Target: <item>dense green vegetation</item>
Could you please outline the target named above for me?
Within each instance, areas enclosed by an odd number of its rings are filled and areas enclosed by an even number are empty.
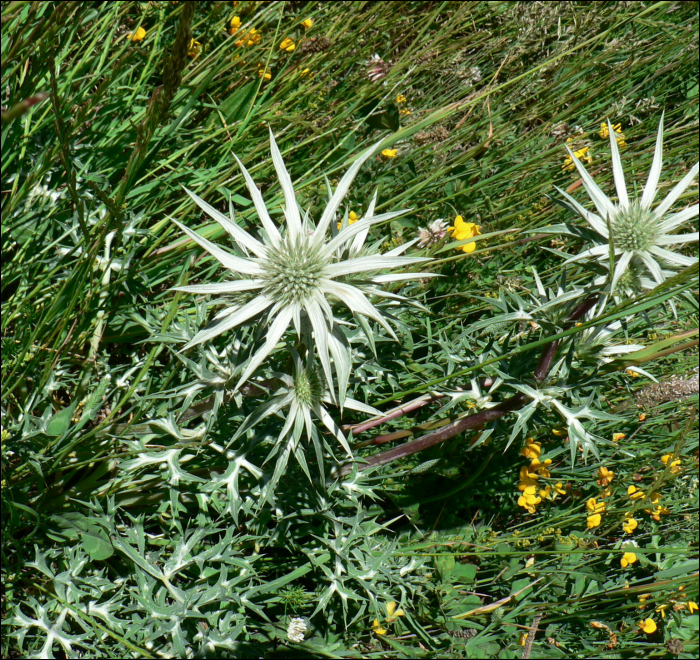
[[[643,197],[663,113],[663,161],[657,203],[690,171],[698,156],[698,4],[681,2],[10,2],[2,2],[2,657],[696,657],[698,652],[698,303],[697,240],[669,247],[690,264],[670,270],[661,285],[642,292],[624,279],[612,296],[602,261],[564,261],[600,240],[556,188],[594,209],[566,147],[576,153],[605,194],[616,199],[608,119],[614,127],[631,200]],[[270,129],[292,178],[299,204],[316,223],[346,170],[373,143],[378,147],[360,169],[334,221],[346,232],[376,202],[376,214],[411,209],[372,227],[368,241],[383,253],[423,236],[405,254],[435,259],[406,269],[440,275],[383,283],[380,288],[418,305],[371,298],[399,337],[397,343],[380,324],[337,306],[352,365],[346,394],[386,415],[373,425],[361,411],[328,407],[353,449],[353,463],[320,422],[283,466],[278,438],[286,413],[252,418],[286,383],[310,347],[290,329],[245,386],[234,388],[265,334],[260,316],[188,351],[180,351],[219,311],[212,297],[172,291],[173,287],[227,281],[220,264],[178,228],[173,219],[245,257],[228,234],[183,191],[189,189],[257,236],[261,222],[234,153],[259,186],[273,222],[284,227],[283,194],[270,153]],[[520,386],[541,387],[569,407],[589,410],[581,434],[549,400],[533,409]],[[609,346],[636,349],[602,355],[598,332],[616,322]],[[698,204],[697,175],[671,211]],[[697,232],[697,212],[678,232]],[[510,400],[507,415],[484,415]]]

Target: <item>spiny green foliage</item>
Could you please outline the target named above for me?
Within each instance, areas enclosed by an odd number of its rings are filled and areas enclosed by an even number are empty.
[[[310,626],[300,653],[322,657],[517,657],[519,637],[541,614],[532,652],[547,657],[697,655],[697,624],[686,603],[697,600],[697,398],[655,406],[642,421],[633,399],[642,382],[624,371],[641,365],[658,377],[686,373],[696,362],[697,303],[682,294],[697,290],[697,273],[687,272],[637,300],[611,303],[601,318],[570,328],[565,319],[596,273],[578,264],[565,272],[570,301],[557,296],[562,260],[588,246],[586,228],[564,235],[556,227],[575,218],[552,199],[555,184],[583,202],[577,175],[563,168],[566,144],[592,155],[591,171],[605,192],[614,191],[608,143],[597,135],[606,118],[622,123],[628,146],[622,153],[628,186],[643,186],[652,161],[657,120],[665,108],[664,187],[678,181],[697,158],[697,7],[689,3],[240,3],[7,3],[2,6],[3,181],[2,452],[3,653],[42,657],[256,657],[293,652],[285,631],[291,616],[303,616]],[[372,158],[359,173],[343,212],[362,215],[378,186],[377,210],[414,209],[371,233],[384,251],[413,239],[418,228],[459,214],[483,227],[474,252],[464,254],[449,239],[430,249],[442,278],[389,287],[430,309],[395,313],[400,346],[370,326],[346,334],[354,367],[347,394],[382,409],[426,395],[413,412],[356,434],[356,454],[371,458],[391,439],[422,436],[475,410],[488,410],[509,387],[547,397],[563,381],[576,387],[566,409],[583,419],[599,457],[571,462],[557,411],[543,402],[372,472],[336,465],[331,438],[318,432],[303,453],[277,443],[282,413],[265,405],[292,369],[290,354],[279,350],[257,379],[231,394],[261,335],[255,323],[196,354],[176,352],[213,318],[208,299],[191,304],[169,288],[219,278],[218,264],[181,235],[168,216],[194,228],[203,217],[182,186],[224,211],[232,200],[240,223],[253,233],[259,222],[232,152],[248,164],[278,225],[283,199],[269,154],[268,127],[274,132],[303,207],[322,210],[331,187],[364,148],[382,138],[397,156]],[[594,339],[619,320],[615,343],[646,345],[646,350],[603,363]],[[551,489],[530,515],[517,503],[523,466]],[[542,390],[532,377],[538,354],[554,334],[562,342]],[[541,444],[540,471],[516,450],[526,432]],[[589,529],[587,500],[606,501],[600,526]],[[208,220],[196,231],[210,240],[226,241],[222,227]],[[346,410],[330,421],[346,426],[366,419]],[[298,458],[277,474],[280,454],[290,449]],[[659,631],[646,635],[636,624],[653,617]],[[640,523],[633,535],[622,531],[631,513]],[[633,549],[638,560],[623,570],[620,557]],[[296,40],[293,53],[279,48],[285,36]],[[237,43],[254,26],[261,37]],[[244,26],[228,35],[235,12]],[[644,492],[644,500],[630,499],[629,486]],[[662,303],[675,298],[678,318]],[[678,203],[695,202],[695,186]],[[607,486],[599,467],[615,472]],[[129,41],[141,26],[147,38]]]

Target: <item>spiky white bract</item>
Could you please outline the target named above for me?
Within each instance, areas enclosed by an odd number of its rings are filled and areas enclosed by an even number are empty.
[[[322,444],[326,442],[319,433],[311,417],[316,418],[338,442],[348,457],[352,459],[352,453],[346,437],[328,412],[327,406],[336,404],[333,388],[328,388],[321,378],[314,360],[313,350],[309,352],[305,363],[296,351],[291,348],[290,352],[294,365],[292,375],[281,373],[273,374],[282,384],[272,398],[247,417],[230,440],[230,445],[254,426],[270,415],[281,414],[285,420],[274,447],[266,459],[266,463],[276,456],[275,470],[264,489],[264,499],[272,500],[275,488],[286,468],[290,456],[294,455],[308,478],[312,480],[306,461],[304,448],[299,444],[304,430],[309,443],[315,448],[319,467],[324,463],[321,459],[324,452]],[[380,415],[380,411],[366,404],[347,397],[345,401],[346,408],[371,415]],[[333,453],[327,443],[325,451]]]
[[[199,332],[182,350],[211,340],[225,332],[265,313],[266,337],[264,344],[251,358],[243,370],[236,389],[245,382],[271,353],[292,323],[300,340],[305,327],[311,328],[303,339],[312,338],[328,384],[332,387],[331,357],[338,376],[338,399],[343,406],[349,374],[349,350],[344,334],[338,330],[331,304],[339,300],[354,314],[362,315],[376,321],[396,340],[395,334],[385,318],[369,300],[366,294],[405,300],[401,297],[381,291],[374,286],[383,282],[415,279],[434,276],[429,273],[411,273],[380,275],[383,271],[431,260],[424,257],[399,256],[405,247],[384,254],[370,253],[363,249],[370,226],[408,212],[400,211],[375,215],[376,193],[364,217],[350,226],[345,222],[335,231],[336,217],[339,207],[360,167],[377,150],[378,144],[373,145],[356,160],[342,178],[315,227],[306,213],[302,219],[291,180],[271,131],[270,134],[272,157],[284,196],[286,228],[280,230],[271,219],[260,192],[242,163],[237,159],[262,226],[259,231],[262,241],[248,233],[235,222],[232,209],[229,218],[186,189],[187,193],[204,212],[219,223],[248,257],[235,256],[175,220],[176,225],[234,275],[228,282],[178,287],[174,290],[197,294],[237,295],[252,294],[243,304],[235,303],[220,312],[213,323]],[[326,240],[329,227],[332,233],[331,240]]]
[[[617,341],[616,336],[622,329],[622,322],[618,320],[609,324],[603,323],[583,330],[576,345],[575,356],[581,363],[588,363],[600,366],[606,365],[621,357],[647,348],[642,344],[624,343]],[[593,320],[602,315],[607,301],[604,296],[586,315],[586,321]],[[653,381],[657,380],[652,374],[638,367],[631,365],[626,370],[648,377]],[[563,356],[562,361],[568,359]],[[553,371],[557,370],[555,365]]]
[[[669,250],[670,246],[698,241],[698,232],[683,234],[671,233],[698,215],[698,203],[671,214],[667,213],[699,172],[697,162],[656,208],[651,208],[656,196],[662,165],[663,137],[663,115],[659,125],[654,155],[649,176],[640,199],[629,199],[614,129],[608,120],[613,172],[618,201],[614,203],[603,193],[571,150],[567,149],[598,212],[589,211],[563,190],[556,188],[573,207],[603,239],[600,244],[566,260],[571,261],[592,257],[610,269],[609,258],[611,238],[614,249],[615,260],[611,286],[613,292],[619,282],[623,289],[631,291],[636,288],[651,289],[675,273],[662,267],[666,265],[673,268],[690,266],[698,260]]]

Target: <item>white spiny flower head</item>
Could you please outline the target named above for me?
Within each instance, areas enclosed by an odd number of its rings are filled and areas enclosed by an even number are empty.
[[[286,420],[265,463],[277,456],[273,473],[265,485],[260,499],[273,502],[275,489],[286,469],[289,458],[293,455],[307,476],[312,480],[303,448],[300,443],[305,428],[308,446],[313,446],[318,457],[324,454],[324,444],[328,453],[334,454],[331,448],[318,432],[312,418],[316,418],[338,442],[348,457],[352,460],[352,452],[346,437],[329,413],[326,406],[336,404],[333,389],[326,387],[315,362],[313,350],[309,350],[305,361],[294,349],[290,349],[293,365],[292,373],[272,373],[283,384],[273,396],[245,419],[231,439],[229,445],[233,444],[267,416],[280,415]],[[373,416],[381,415],[381,411],[346,396],[344,407]]]
[[[664,264],[673,267],[687,267],[698,260],[672,251],[667,247],[697,241],[699,233],[673,234],[674,230],[698,215],[698,203],[672,214],[668,213],[675,202],[687,188],[698,173],[698,162],[653,210],[652,205],[656,196],[662,165],[663,137],[663,115],[659,125],[652,165],[641,199],[629,200],[614,130],[608,121],[614,179],[618,200],[616,204],[603,193],[567,145],[567,149],[597,210],[597,214],[587,210],[563,190],[556,188],[603,239],[600,244],[566,260],[571,262],[592,256],[609,268],[609,245],[612,239],[615,255],[615,262],[611,286],[613,292],[619,283],[623,289],[631,291],[636,288],[651,289],[675,273],[663,269]]]
[[[275,409],[287,409],[285,424],[279,434],[279,440],[284,439],[292,430],[295,425],[306,426],[307,435],[311,438],[314,433],[314,428],[311,422],[311,414],[315,415],[319,420],[338,441],[351,458],[352,453],[344,435],[325,408],[336,403],[333,389],[326,386],[318,372],[312,351],[307,355],[306,364],[295,350],[290,350],[294,363],[293,375],[279,373],[275,374],[285,385],[275,394],[279,404],[274,406]],[[347,396],[343,405],[349,409],[372,415],[382,414],[377,409]],[[240,428],[247,428],[246,422]],[[240,429],[236,435],[241,434]]]
[[[231,272],[231,279],[222,283],[184,286],[174,289],[195,294],[250,294],[250,299],[243,304],[235,302],[218,314],[215,323],[203,328],[182,350],[208,341],[266,312],[267,335],[264,344],[252,357],[244,369],[236,388],[240,387],[269,355],[292,322],[300,340],[309,340],[311,335],[327,382],[332,389],[331,356],[338,376],[339,403],[342,407],[348,380],[350,359],[348,344],[334,317],[330,302],[340,301],[354,314],[363,315],[377,322],[396,340],[396,336],[383,316],[368,299],[366,294],[403,301],[403,297],[376,289],[376,284],[434,276],[429,273],[379,274],[383,271],[431,260],[424,257],[400,256],[415,240],[382,255],[363,250],[370,226],[408,212],[402,211],[375,215],[376,193],[364,217],[351,225],[344,221],[336,232],[336,213],[360,167],[376,150],[380,143],[372,146],[357,159],[342,178],[315,227],[307,213],[302,219],[291,180],[273,136],[270,131],[272,158],[284,196],[286,227],[280,230],[271,219],[260,192],[242,163],[237,159],[262,226],[259,241],[235,222],[231,208],[230,218],[219,212],[186,188],[187,193],[204,212],[219,223],[248,257],[235,256],[175,220],[176,225]],[[330,228],[332,238],[326,240]]]

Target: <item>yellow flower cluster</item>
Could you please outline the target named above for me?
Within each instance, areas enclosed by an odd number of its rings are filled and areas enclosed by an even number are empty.
[[[403,609],[397,609],[397,602],[392,601],[385,604],[386,616],[386,623],[389,624],[393,623],[399,617],[405,616],[405,613]],[[381,625],[378,618],[375,618],[372,625],[372,631],[378,635],[384,636],[388,630]]]
[[[598,502],[596,498],[589,498],[586,504],[586,507],[588,511],[587,518],[587,526],[589,529],[593,529],[599,526],[602,521],[602,513],[606,511],[606,506],[605,502]]]
[[[667,515],[671,512],[668,508],[660,504],[661,497],[659,492],[654,491],[649,496],[648,501],[652,506],[643,510],[648,514],[656,521],[660,521],[662,515]],[[627,490],[628,497],[633,501],[638,501],[646,499],[646,496],[644,492],[638,489],[634,485],[630,485]],[[634,529],[637,525],[635,524]]]
[[[253,46],[258,44],[261,40],[261,35],[259,31],[255,28],[251,28],[241,36],[235,43],[235,47],[249,46]],[[231,29],[228,33],[233,34],[238,31],[238,27],[232,33]]]
[[[399,114],[403,116],[407,116],[413,114],[406,106],[407,102],[407,98],[402,94],[398,94],[396,98],[396,103],[399,107]]]
[[[551,459],[540,460],[541,450],[541,444],[532,438],[527,438],[526,445],[522,448],[520,454],[531,461],[530,465],[521,467],[519,478],[518,489],[522,493],[518,499],[518,505],[524,508],[528,513],[535,514],[537,506],[544,500],[554,500],[559,495],[565,494],[566,490],[560,481],[553,486],[549,485],[543,488],[538,488],[538,481],[540,477],[551,478],[549,467],[552,463]]]
[[[661,457],[661,462],[669,469],[670,473],[674,475],[679,473],[681,470],[681,461],[679,458],[673,459],[673,454],[666,454]]]
[[[602,487],[606,487],[612,482],[614,477],[614,473],[605,467],[601,466],[598,471],[597,476],[598,476],[597,483]]]
[[[615,137],[619,148],[623,148],[627,146],[625,136],[621,129],[621,124],[611,125],[615,133]],[[609,131],[607,123],[601,123],[600,128],[599,135],[601,139],[608,139],[609,135]]]
[[[290,37],[286,37],[280,44],[280,49],[286,52],[290,53],[294,51],[296,47],[294,40]]]
[[[698,604],[694,601],[690,600],[686,600],[685,589],[685,585],[681,585],[678,589],[678,594],[670,596],[668,602],[659,604],[655,608],[655,612],[661,615],[662,619],[666,617],[666,612],[671,606],[674,612],[685,611],[692,615],[699,611]],[[650,593],[645,593],[638,596],[639,604],[637,609],[645,609],[647,605],[647,600],[653,595]],[[640,622],[640,627],[645,622]],[[649,622],[651,619],[647,619]]]
[[[237,32],[241,25],[241,20],[239,16],[232,16],[229,27],[229,35],[233,35]]]
[[[652,506],[643,510],[653,518],[652,519],[657,521],[661,520],[661,516],[665,516],[672,512],[668,508],[660,504],[661,498],[661,494],[655,491],[649,495],[649,502]],[[626,513],[627,517],[621,528],[628,534],[631,534],[640,524],[632,517],[632,513]],[[644,491],[640,490],[635,486],[629,486],[627,489],[627,496],[634,502],[646,499]]]
[[[350,211],[348,218],[348,225],[351,225],[358,221],[358,219],[359,219],[357,215],[354,211]],[[338,222],[337,225],[338,230],[340,230],[342,225],[342,222]]]
[[[201,43],[192,38],[188,46],[188,56],[193,58],[200,54],[202,49]]]
[[[640,499],[644,499],[645,496],[643,492],[635,487],[634,485],[630,485],[627,490],[627,493],[630,499],[634,501]]]
[[[621,566],[623,569],[636,562],[637,562],[637,555],[633,552],[625,552],[621,560]]]
[[[592,163],[592,156],[588,152],[590,147],[584,147],[574,152],[574,156],[579,160],[584,161],[589,164]],[[562,170],[567,171],[574,171],[575,165],[570,155],[567,155],[562,166]]]
[[[458,215],[455,219],[454,226],[448,227],[447,231],[452,231],[453,233],[452,238],[456,240],[461,241],[481,235],[480,226],[470,222],[464,222],[462,216]],[[470,242],[456,248],[457,250],[461,250],[466,253],[472,253],[476,248],[476,242]]]

